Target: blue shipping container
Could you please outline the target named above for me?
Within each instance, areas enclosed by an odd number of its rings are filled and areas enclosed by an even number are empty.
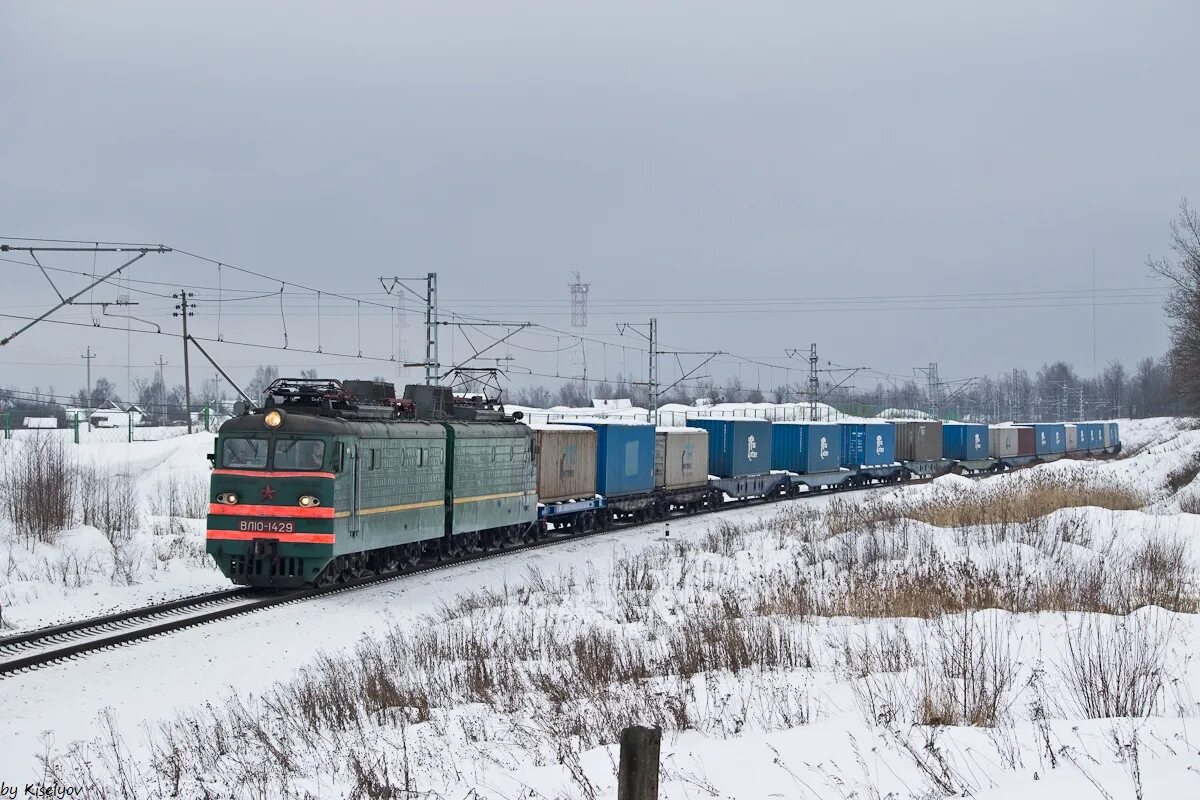
[[[1065,453],[1066,445],[1065,426],[1061,423],[1034,423],[1028,426],[1034,428],[1035,440],[1035,451],[1036,455],[1058,454]]]
[[[573,423],[596,429],[597,435],[596,462],[596,492],[609,497],[653,491],[655,486],[654,464],[655,454],[655,426],[647,424],[592,422]]]
[[[1119,424],[1111,421],[1110,423],[1102,423],[1109,426],[1110,440],[1111,445],[1114,446],[1120,445]]]
[[[1104,432],[1103,423],[1080,423],[1079,427],[1085,434],[1080,442],[1080,449],[1093,450],[1103,449],[1104,445]]]
[[[895,428],[889,423],[841,423],[842,434],[842,442],[840,466],[855,468],[866,466],[880,466],[895,463]]]
[[[967,461],[987,459],[989,455],[989,429],[987,425],[977,424],[965,424],[943,423],[943,457],[954,460]]]
[[[742,418],[734,419],[697,418],[687,420],[687,425],[708,431],[710,475],[726,478],[768,473],[772,464],[771,447],[771,423],[765,420]]]
[[[773,469],[786,470],[797,473],[808,474],[837,471],[841,461],[841,427],[835,424],[783,422],[773,424],[771,431],[771,465]]]

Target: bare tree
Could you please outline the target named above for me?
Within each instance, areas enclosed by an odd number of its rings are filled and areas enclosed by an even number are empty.
[[[1170,321],[1171,344],[1168,357],[1173,387],[1188,410],[1200,410],[1200,216],[1189,205],[1186,198],[1181,201],[1178,219],[1171,223],[1170,247],[1174,257],[1148,260],[1148,265],[1154,273],[1170,282],[1172,287],[1163,307]]]
[[[279,377],[278,367],[273,365],[259,365],[256,369],[253,379],[247,385],[247,394],[253,398],[261,398],[266,389],[273,381]]]
[[[1101,378],[1105,399],[1114,416],[1120,416],[1122,405],[1127,402],[1124,390],[1127,378],[1124,366],[1118,361],[1112,361],[1107,365]]]
[[[558,401],[558,405],[570,407],[582,407],[590,405],[590,399],[586,393],[584,385],[582,381],[568,381],[562,385],[559,391]]]
[[[553,405],[554,396],[545,386],[537,385],[520,388],[512,393],[510,402],[515,405],[533,408],[548,408]]]

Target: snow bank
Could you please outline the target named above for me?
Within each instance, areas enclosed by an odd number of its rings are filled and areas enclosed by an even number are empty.
[[[93,493],[105,485],[118,494],[128,485],[134,505],[132,530],[106,533],[94,527],[79,525],[63,532],[51,543],[25,541],[18,537],[9,520],[0,514],[0,556],[4,564],[0,587],[4,630],[27,629],[93,616],[229,586],[204,552],[209,472],[206,454],[212,451],[213,434],[201,433],[157,442],[65,444],[65,453],[78,470],[93,475]],[[19,459],[34,440],[20,439],[0,442],[0,476]],[[84,499],[77,497],[76,520]]]
[[[1172,472],[1200,456],[1199,434],[1149,423],[1129,426],[1140,452],[1117,460],[1054,463],[984,481],[947,476],[929,484],[785,502],[672,523],[670,544],[655,529],[614,533],[539,552],[535,558],[514,555],[154,642],[88,660],[95,669],[120,671],[124,680],[93,688],[83,706],[64,697],[84,679],[73,666],[21,676],[5,686],[17,708],[36,707],[60,742],[93,734],[89,719],[107,705],[120,709],[112,722],[129,747],[126,764],[143,783],[155,777],[141,720],[168,724],[154,745],[179,756],[185,797],[207,787],[248,794],[265,784],[268,797],[361,795],[365,775],[429,796],[588,798],[615,795],[615,730],[634,721],[664,726],[662,797],[1053,797],[1057,800],[1092,797],[1100,785],[1113,796],[1180,797],[1200,787],[1188,731],[1199,722],[1200,669],[1190,654],[1196,635],[1197,516],[1170,512]],[[1023,524],[943,528],[907,519],[867,523],[869,505],[944,497],[965,499],[1057,479],[1118,483],[1145,492],[1147,510],[1065,509]],[[1153,668],[1145,715],[1093,718],[1079,686],[1079,657],[1093,640],[1123,644],[1101,656],[1139,655]],[[282,712],[332,679],[341,725],[318,716],[313,729]],[[355,669],[378,663],[389,679],[370,683],[394,693],[359,706]],[[82,759],[102,766],[105,744],[95,739],[56,764],[76,777]],[[18,764],[30,764],[30,751],[5,720],[0,738]],[[965,615],[956,613],[969,581],[985,604]],[[1069,582],[1089,575],[1103,591],[1063,591]],[[1158,580],[1183,590],[1151,606]],[[239,701],[214,700],[228,682]],[[189,717],[170,720],[174,705],[190,706]],[[1045,610],[1012,610],[1030,600]],[[1125,617],[1096,612],[1113,604]],[[313,660],[319,646],[334,660]]]

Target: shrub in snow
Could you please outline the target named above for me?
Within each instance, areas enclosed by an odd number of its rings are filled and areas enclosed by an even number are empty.
[[[18,536],[27,542],[53,544],[59,532],[71,526],[75,505],[76,479],[75,466],[62,441],[40,433],[20,442],[9,441],[2,445],[4,452],[0,452],[0,504]]]

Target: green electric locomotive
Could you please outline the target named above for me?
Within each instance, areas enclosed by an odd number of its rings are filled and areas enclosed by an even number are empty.
[[[206,547],[224,573],[236,584],[277,588],[336,583],[399,570],[427,558],[449,559],[482,549],[500,547],[539,536],[532,433],[528,427],[481,402],[458,401],[445,387],[410,386],[399,400],[390,383],[301,379],[280,379],[268,388],[264,407],[232,418],[220,427],[214,450]]]

